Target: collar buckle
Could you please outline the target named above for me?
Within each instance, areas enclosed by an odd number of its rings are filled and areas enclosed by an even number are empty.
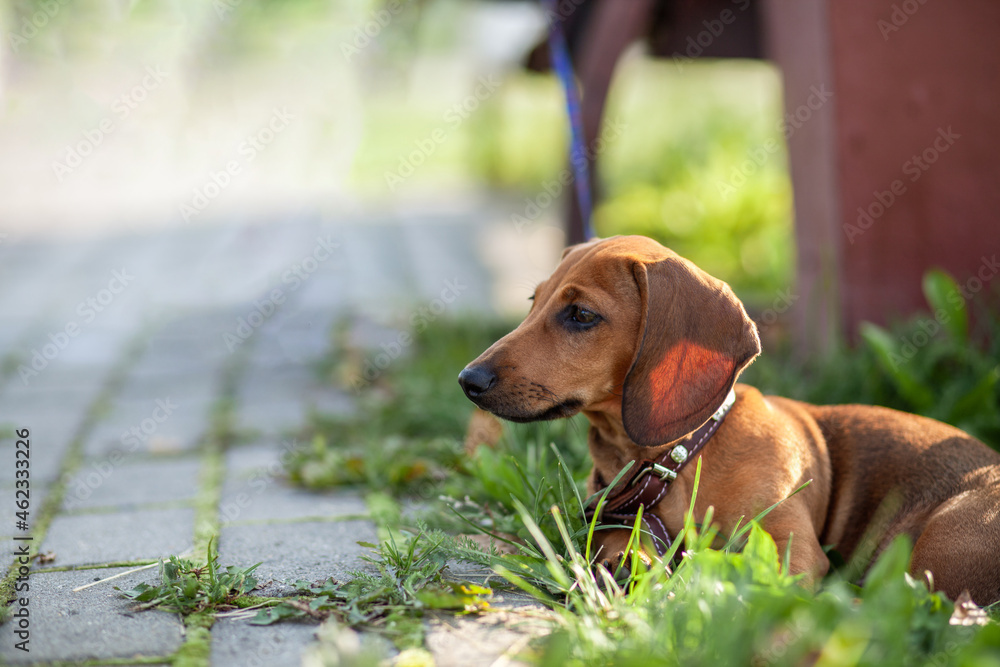
[[[650,471],[656,474],[660,480],[670,482],[674,481],[679,476],[677,472],[658,463],[655,463],[651,466]]]
[[[628,486],[634,486],[646,475],[652,473],[662,481],[669,483],[677,479],[678,473],[659,463],[653,462],[648,466],[639,471]]]

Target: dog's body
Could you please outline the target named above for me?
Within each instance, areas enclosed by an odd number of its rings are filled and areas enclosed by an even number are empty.
[[[762,394],[752,387],[735,385],[737,401],[703,450],[701,479],[694,516],[700,522],[710,505],[723,534],[784,499],[763,521],[782,554],[791,541],[791,571],[816,579],[830,567],[823,546],[833,546],[843,555],[878,553],[896,534],[909,534],[914,544],[912,573],[932,572],[934,586],[954,599],[966,588],[980,605],[1000,600],[1000,455],[958,429],[922,417],[871,406],[817,406]],[[631,461],[653,458],[689,436],[721,406],[739,374],[760,351],[756,329],[729,287],[653,241],[640,237],[619,237],[570,247],[554,274],[537,288],[531,313],[517,329],[498,341],[460,374],[460,383],[474,403],[504,419],[527,421],[564,417],[582,411],[591,422],[589,445],[594,464],[589,491],[601,490]],[[680,532],[693,489],[695,465],[685,467],[653,511],[673,536]],[[596,532],[604,557],[613,562],[621,558],[629,535],[623,528]],[[805,481],[812,481],[801,492],[784,500]]]

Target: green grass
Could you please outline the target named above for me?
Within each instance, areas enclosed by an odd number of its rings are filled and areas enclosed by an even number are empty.
[[[124,596],[137,602],[136,611],[155,608],[188,616],[204,612],[238,607],[234,601],[239,597],[247,594],[257,586],[257,580],[251,575],[259,564],[246,568],[230,566],[224,568],[219,565],[217,551],[214,547],[214,542],[210,540],[206,548],[207,558],[204,563],[196,563],[190,560],[171,556],[166,560],[160,562],[160,583],[155,585],[140,583],[130,590],[121,592]]]
[[[489,558],[467,542],[438,532],[431,532],[421,529],[415,534],[392,535],[379,545],[364,543],[375,550],[374,556],[364,558],[377,572],[356,571],[348,581],[340,582],[331,579],[324,583],[297,582],[299,592],[307,597],[285,601],[275,606],[262,609],[252,623],[266,625],[290,619],[334,619],[344,625],[377,632],[390,640],[401,649],[423,646],[426,633],[423,615],[430,610],[453,610],[466,613],[484,611],[489,608],[490,588],[469,582],[448,581],[443,577],[449,560],[457,555],[488,562]]]

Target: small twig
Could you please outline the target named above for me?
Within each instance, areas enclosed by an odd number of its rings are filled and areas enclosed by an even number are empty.
[[[268,600],[259,604],[242,608],[238,608],[231,611],[215,614],[216,618],[225,618],[234,617],[239,618],[243,614],[250,611],[271,605],[276,605],[281,603],[281,600]]]
[[[95,586],[120,577],[156,567],[160,564],[159,559],[157,562],[122,572],[100,580],[83,585],[73,589],[72,592],[78,592],[93,586]],[[185,558],[189,556],[193,553],[193,549],[187,551],[179,556],[178,558]]]
[[[122,572],[103,579],[86,584],[73,589],[72,592],[79,592],[90,587],[98,585],[117,578],[145,570],[150,569],[159,565],[159,561],[148,565],[139,567],[134,569]]]
[[[312,609],[309,605],[298,600],[285,600],[285,604],[298,610],[303,612],[314,619],[324,620],[329,617],[330,614]]]

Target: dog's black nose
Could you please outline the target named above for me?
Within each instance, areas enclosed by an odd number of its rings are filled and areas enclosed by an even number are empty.
[[[497,378],[493,371],[486,367],[482,366],[470,366],[462,370],[458,377],[458,381],[467,396],[471,399],[479,397],[491,388],[496,383]]]

